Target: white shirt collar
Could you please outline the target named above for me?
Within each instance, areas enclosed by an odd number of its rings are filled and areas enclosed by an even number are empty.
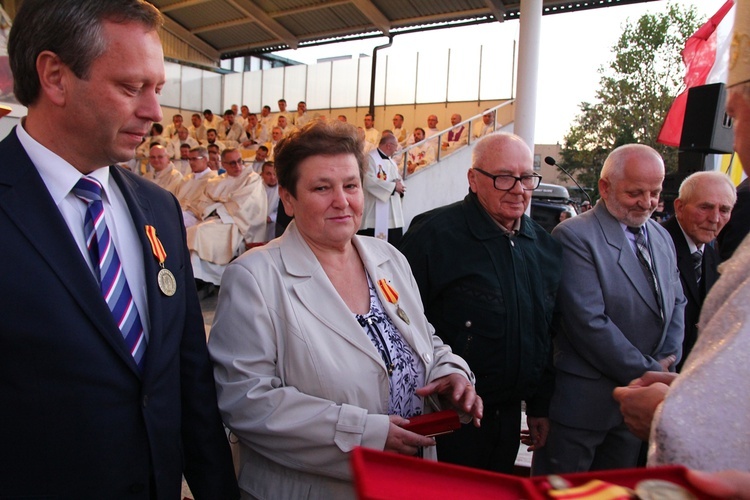
[[[83,174],[69,163],[30,136],[24,127],[25,118],[16,129],[17,136],[29,157],[37,169],[56,205],[60,203],[71,191]],[[99,168],[88,175],[100,181],[103,188],[103,198],[107,199],[109,176],[109,168]]]

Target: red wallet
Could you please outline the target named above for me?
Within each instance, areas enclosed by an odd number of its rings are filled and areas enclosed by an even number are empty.
[[[442,411],[408,418],[411,423],[401,426],[405,429],[418,434],[429,437],[435,436],[452,432],[460,428],[461,425],[458,413],[454,410],[444,410]]]

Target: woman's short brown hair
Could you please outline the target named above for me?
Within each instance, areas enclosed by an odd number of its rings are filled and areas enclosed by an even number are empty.
[[[274,157],[279,185],[289,192],[292,196],[296,197],[296,185],[299,178],[298,166],[306,159],[313,156],[323,156],[354,155],[360,171],[360,179],[364,178],[365,158],[361,141],[354,126],[337,120],[332,122],[324,123],[317,121],[312,122],[300,129],[294,131],[287,137],[279,141],[275,148]]]

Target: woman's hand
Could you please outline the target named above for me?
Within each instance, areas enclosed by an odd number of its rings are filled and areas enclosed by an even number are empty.
[[[423,397],[436,393],[451,404],[457,410],[463,412],[472,416],[475,427],[480,427],[483,414],[483,403],[481,398],[477,395],[473,385],[466,377],[456,373],[454,373],[437,379],[421,388],[416,390],[416,394]]]
[[[434,438],[422,436],[400,427],[410,422],[408,420],[396,415],[389,415],[390,422],[390,426],[385,446],[384,451],[397,453],[407,455],[415,455],[420,447],[434,446],[435,442]]]

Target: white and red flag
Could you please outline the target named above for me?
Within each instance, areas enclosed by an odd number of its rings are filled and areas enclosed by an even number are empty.
[[[671,146],[679,147],[688,94],[688,90],[693,87],[715,83],[726,82],[727,78],[729,51],[734,15],[734,0],[727,0],[723,6],[702,26],[692,35],[688,39],[681,56],[686,67],[684,80],[685,88],[674,100],[658,136],[657,142]]]

